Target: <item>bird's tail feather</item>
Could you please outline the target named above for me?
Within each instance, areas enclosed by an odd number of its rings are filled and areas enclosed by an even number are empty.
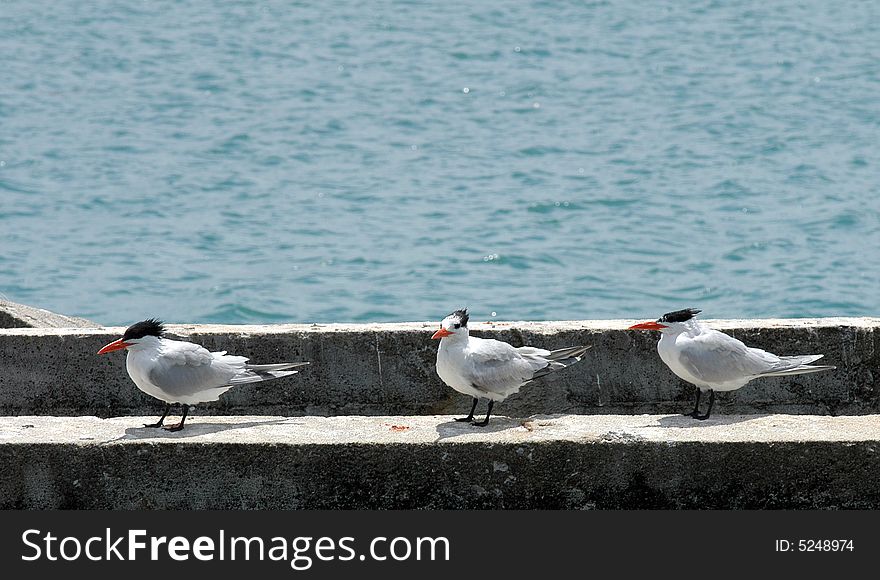
[[[780,376],[785,376],[814,373],[829,370],[833,370],[837,368],[836,366],[828,365],[817,365],[813,366],[809,365],[802,365],[792,368],[784,369],[776,371],[772,371],[760,374],[761,377]]]
[[[561,361],[570,358],[580,359],[586,351],[592,347],[592,345],[582,346],[568,347],[552,351],[545,358],[554,361]]]
[[[834,369],[837,367],[830,365],[809,365],[822,358],[825,355],[819,354],[817,355],[802,355],[780,356],[778,362],[774,364],[771,369],[766,372],[760,374],[759,376],[786,376],[811,373]]]
[[[810,364],[824,357],[822,353],[817,355],[803,355],[781,356],[779,358],[792,366],[801,366]]]
[[[298,370],[286,370],[291,368],[300,367],[309,364],[308,362],[303,362],[299,363],[282,363],[259,365],[246,365],[244,371],[230,380],[230,384],[234,385],[252,383],[280,378],[292,375],[298,373]]]
[[[593,345],[583,346],[570,347],[551,351],[549,355],[543,357],[550,361],[548,365],[536,371],[532,377],[534,379],[544,376],[550,373],[567,367],[581,360],[584,354]]]
[[[308,362],[298,362],[294,363],[285,363],[263,364],[246,364],[245,368],[256,372],[263,371],[276,371],[285,370],[307,365],[310,363]]]

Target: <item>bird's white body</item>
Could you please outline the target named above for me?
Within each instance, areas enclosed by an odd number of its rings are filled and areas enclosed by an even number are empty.
[[[461,393],[478,398],[484,398],[494,401],[502,401],[511,395],[517,393],[521,387],[530,381],[537,372],[549,366],[551,361],[542,357],[550,355],[550,351],[529,347],[516,348],[506,343],[496,340],[471,337],[465,331],[442,338],[439,345],[436,366],[437,374],[448,386]]]
[[[293,374],[299,371],[281,370],[298,364],[260,365],[248,365],[245,357],[229,355],[225,352],[211,352],[197,344],[152,336],[147,336],[128,347],[126,365],[129,376],[140,390],[153,397],[169,403],[194,404],[218,400],[219,396],[236,385]],[[264,370],[272,376],[262,376],[253,369]]]
[[[528,346],[518,348],[501,341],[470,336],[467,325],[468,317],[466,309],[454,312],[442,320],[439,329],[432,338],[440,338],[436,366],[437,374],[450,388],[474,398],[474,406],[479,398],[488,399],[490,403],[499,402],[518,392],[521,387],[535,379],[578,362],[589,347],[578,346],[551,351]]]
[[[742,342],[726,334],[710,328],[697,320],[692,319],[685,322],[674,323],[661,330],[662,334],[657,346],[658,354],[663,361],[676,375],[703,390],[732,391],[740,388],[755,378],[767,376],[782,376],[815,372],[834,368],[819,366],[811,367],[806,365],[819,359],[823,355],[787,356],[781,357],[760,349],[749,347]]]

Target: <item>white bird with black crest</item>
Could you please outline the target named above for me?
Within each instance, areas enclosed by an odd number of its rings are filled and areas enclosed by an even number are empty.
[[[130,377],[141,391],[167,403],[165,411],[157,423],[144,426],[156,428],[162,427],[172,405],[176,403],[182,404],[182,416],[179,423],[163,427],[170,432],[183,429],[190,405],[218,400],[220,395],[236,385],[251,383],[280,378],[296,374],[294,368],[309,364],[308,362],[265,364],[261,365],[247,364],[247,357],[228,355],[225,351],[211,352],[197,344],[165,338],[165,326],[160,320],[148,319],[128,327],[121,338],[106,345],[98,351],[99,355],[122,349],[127,349],[126,367]]]
[[[676,375],[697,387],[694,410],[686,415],[702,421],[709,418],[714,403],[715,391],[735,391],[756,378],[805,374],[836,369],[835,365],[810,365],[825,355],[807,355],[779,356],[757,348],[749,347],[737,339],[711,328],[694,318],[702,311],[690,308],[668,313],[657,320],[633,325],[629,329],[661,331],[661,336],[657,348],[660,358]],[[710,391],[709,407],[703,416],[698,412],[702,391]]]
[[[518,392],[523,385],[550,373],[567,367],[579,361],[590,346],[577,346],[551,351],[528,346],[517,348],[505,342],[469,336],[468,324],[469,316],[467,309],[457,310],[442,320],[439,330],[433,334],[432,339],[440,339],[436,365],[437,373],[444,383],[459,392],[473,397],[473,403],[469,415],[455,421],[470,422],[476,426],[487,426],[494,403],[502,401],[511,395]],[[473,422],[475,409],[480,398],[488,399],[488,407],[485,419],[479,422]]]

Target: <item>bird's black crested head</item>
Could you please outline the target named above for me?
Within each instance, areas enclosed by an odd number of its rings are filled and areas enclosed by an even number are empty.
[[[453,312],[449,316],[458,318],[462,327],[466,327],[469,319],[469,316],[467,308],[463,308],[465,309],[460,309]]]
[[[698,309],[688,308],[682,310],[666,313],[657,321],[663,323],[667,323],[684,322],[690,320],[702,311]]]
[[[134,324],[127,328],[122,338],[124,340],[139,339],[149,335],[160,337],[164,336],[165,330],[163,322],[157,319],[152,318]]]

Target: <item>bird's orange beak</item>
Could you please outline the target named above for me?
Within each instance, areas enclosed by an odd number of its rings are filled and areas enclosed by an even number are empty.
[[[96,354],[100,355],[114,351],[123,349],[131,345],[125,342],[121,338],[117,340],[106,345],[99,350]]]
[[[453,333],[441,327],[441,328],[432,335],[431,339],[440,339],[449,336],[450,336],[455,333]]]
[[[667,326],[654,321],[647,322],[636,324],[628,328],[630,330],[660,330],[667,327]]]

